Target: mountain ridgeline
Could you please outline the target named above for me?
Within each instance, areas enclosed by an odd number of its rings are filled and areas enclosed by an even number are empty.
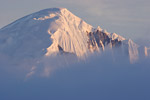
[[[45,9],[26,16],[0,29],[0,54],[6,55],[17,58],[21,59],[28,58],[32,59],[33,58],[39,58],[44,57],[57,56],[58,54],[71,55],[76,55],[76,57],[80,58],[84,58],[84,57],[89,55],[89,53],[98,52],[102,53],[108,50],[115,52],[116,48],[119,48],[120,52],[119,53],[123,55],[127,55],[128,56],[130,61],[133,62],[137,61],[140,58],[150,57],[150,48],[140,46],[135,43],[130,39],[126,39],[123,37],[114,33],[110,33],[105,30],[104,30],[99,27],[95,28],[73,14],[65,8],[48,8],[50,9]]]

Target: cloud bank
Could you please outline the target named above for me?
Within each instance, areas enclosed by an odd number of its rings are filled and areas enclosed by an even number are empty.
[[[80,61],[76,60],[66,60],[68,62],[64,62],[67,58],[62,57],[64,56],[59,56],[53,59],[49,58],[50,59],[42,59],[35,67],[31,66],[29,68],[22,63],[23,66],[14,67],[16,66],[10,66],[0,67],[0,95],[1,93],[0,99],[5,100],[28,100],[47,100],[51,99],[56,100],[62,99],[63,100],[84,100],[82,99],[91,100],[91,99],[98,100],[102,99],[105,100],[142,100],[140,99],[149,100],[150,98],[149,94],[150,88],[149,86],[150,82],[150,69],[149,65],[150,65],[149,59],[144,59],[134,64],[130,64],[127,57],[122,57],[121,55],[111,56],[112,54],[111,52],[107,52],[102,54],[95,54],[91,56],[85,60]],[[24,81],[24,77],[27,75],[28,78]],[[13,74],[9,71],[13,69],[14,73]],[[29,72],[24,72],[25,68]],[[69,62],[72,61],[74,63]],[[19,70],[16,68],[20,68]],[[70,59],[72,58],[67,57]]]

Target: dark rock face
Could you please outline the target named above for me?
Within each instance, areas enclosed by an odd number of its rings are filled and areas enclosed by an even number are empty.
[[[96,51],[97,49],[97,43],[95,37],[92,32],[91,32],[87,34],[89,38],[87,42],[88,44],[88,49],[91,50]]]
[[[98,30],[97,31],[93,33],[95,37],[96,41],[98,44],[99,47],[100,45],[99,41],[101,40],[105,47],[106,44],[109,44],[111,39],[110,39],[108,35],[105,35],[107,34]]]
[[[74,53],[64,51],[64,49],[59,45],[58,44],[58,49],[60,54],[67,55],[71,55],[77,57]]]
[[[117,39],[113,40],[111,40],[112,47],[120,47],[122,43],[122,42]]]
[[[87,36],[88,34],[89,39],[87,43],[88,43],[88,48],[92,47],[95,48],[96,48],[97,45],[100,49],[101,48],[104,47],[109,44],[111,44],[113,48],[114,47],[120,47],[122,43],[122,42],[117,39],[113,40],[112,39],[111,37],[107,35],[108,34],[102,31],[97,30],[93,32],[87,32]]]
[[[58,49],[61,53],[62,52],[64,51],[62,47],[59,45],[58,44]]]

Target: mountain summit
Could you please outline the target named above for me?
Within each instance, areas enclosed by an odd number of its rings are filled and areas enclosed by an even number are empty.
[[[102,52],[106,50],[104,49],[121,48],[121,52],[126,54],[129,55],[130,61],[132,62],[136,61],[139,57],[139,46],[136,44],[131,40],[127,40],[123,37],[114,33],[110,33],[105,30],[101,29],[100,27],[96,28],[88,24],[84,21],[78,17],[73,14],[65,8],[52,8],[48,9],[42,10],[41,11],[28,15],[0,29],[0,51],[2,54],[6,54],[13,57],[17,57],[22,58],[20,57],[39,58],[45,56],[49,56],[56,55],[61,52],[72,54],[74,54],[79,58],[86,56],[91,52],[97,51],[98,52]],[[148,56],[149,54],[149,49],[145,47],[145,48],[140,50],[140,52],[144,52],[144,56]]]
[[[58,45],[63,48],[65,52],[75,53],[76,55],[80,57],[87,53],[88,49],[87,48],[87,43],[88,39],[87,36],[86,31],[92,31],[93,27],[85,22],[81,19],[73,14],[65,8],[51,8],[49,9],[41,10],[41,11],[31,14],[20,19],[5,27],[0,30],[0,36],[1,44],[0,48],[7,52],[7,50],[11,49],[11,53],[12,51],[14,55],[16,55],[15,53],[20,56],[29,55],[33,56],[44,55],[49,56],[52,54],[59,52],[58,49]]]

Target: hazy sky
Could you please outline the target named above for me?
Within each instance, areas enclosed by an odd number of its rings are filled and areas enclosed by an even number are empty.
[[[88,23],[96,27],[99,25],[100,26],[104,29],[106,29],[110,32],[115,32],[127,38],[132,38],[130,39],[141,41],[150,44],[150,27],[149,29],[150,23],[150,0],[31,0],[0,0],[0,28],[16,20],[17,19],[34,12],[38,11],[42,9],[56,7],[62,7],[66,8],[76,15],[83,19],[84,20]]]

